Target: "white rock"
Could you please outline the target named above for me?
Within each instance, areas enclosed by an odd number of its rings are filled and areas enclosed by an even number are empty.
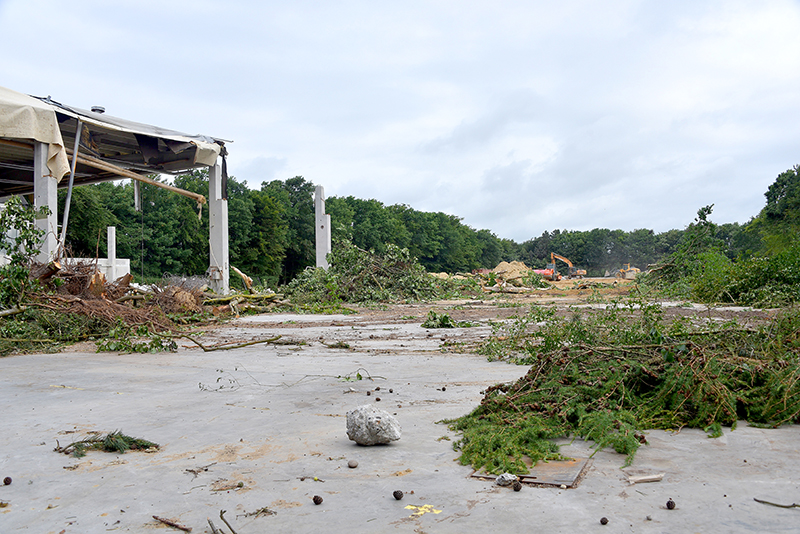
[[[516,475],[509,473],[504,473],[496,477],[496,484],[500,486],[507,486],[512,484],[519,479]]]
[[[387,412],[375,408],[371,405],[362,405],[353,410],[347,412],[347,435],[349,439],[354,441],[360,445],[367,445],[384,444],[401,439],[401,428],[397,420]]]

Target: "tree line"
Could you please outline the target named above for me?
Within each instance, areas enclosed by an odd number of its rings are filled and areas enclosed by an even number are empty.
[[[491,269],[501,262],[519,260],[534,268],[543,268],[553,252],[566,257],[593,276],[601,276],[628,263],[643,269],[674,253],[686,237],[687,228],[658,233],[647,229],[628,231],[597,228],[589,231],[553,229],[521,243],[497,237],[492,231],[473,229],[456,216],[438,212],[423,212],[406,205],[386,205],[375,199],[364,200],[349,196],[327,198],[326,211],[331,215],[333,244],[346,240],[363,249],[382,253],[388,243],[405,248],[430,272],[466,272],[482,268]],[[74,257],[93,257],[106,255],[105,227],[117,226],[117,257],[131,258],[131,271],[149,279],[163,274],[190,275],[204,274],[208,266],[208,209],[198,207],[191,199],[142,183],[142,211],[135,211],[133,185],[129,182],[108,182],[74,189],[66,244]],[[286,283],[306,268],[315,265],[314,184],[301,176],[265,182],[256,190],[232,177],[228,181],[230,263],[270,287]],[[765,194],[767,201],[763,210],[747,223],[713,224],[713,238],[718,249],[731,260],[780,250],[797,240],[797,227],[800,220],[800,165],[780,174]],[[195,171],[174,178],[174,186],[208,196],[208,177],[206,171]],[[59,213],[63,213],[64,190],[59,193]]]

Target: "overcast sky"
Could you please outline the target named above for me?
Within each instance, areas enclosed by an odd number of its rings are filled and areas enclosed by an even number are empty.
[[[460,216],[467,225],[521,242],[556,228],[573,230],[650,228],[658,232],[687,226],[701,206],[714,203],[714,222],[746,222],[764,206],[764,192],[780,173],[800,163],[800,0],[558,1],[481,2],[459,1],[348,2],[239,0],[214,1],[0,0],[0,86],[79,107],[105,106],[107,114],[194,134],[204,134],[229,140],[229,173],[259,189],[261,182],[300,175],[325,189],[327,196],[352,196]]]

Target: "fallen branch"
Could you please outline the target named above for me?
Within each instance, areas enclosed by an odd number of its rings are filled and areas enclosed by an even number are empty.
[[[115,300],[114,302],[119,303],[121,303],[132,300],[144,300],[148,297],[147,296],[142,294],[127,294]]]
[[[76,457],[84,456],[87,450],[99,450],[109,452],[113,452],[124,453],[128,450],[142,450],[147,451],[161,448],[158,444],[139,438],[135,438],[123,434],[118,430],[103,436],[99,433],[93,433],[93,436],[62,447],[57,439],[57,446],[53,451],[66,454],[72,454]]]
[[[152,517],[156,520],[161,522],[167,525],[178,529],[187,532],[192,532],[192,527],[187,527],[176,522],[168,519],[153,515]]]
[[[232,534],[237,534],[235,530],[230,524],[224,517],[224,513],[226,513],[226,510],[221,510],[220,513],[220,517],[222,520],[228,527],[231,530]]]
[[[226,344],[207,347],[198,341],[187,335],[172,335],[160,334],[156,333],[160,337],[164,337],[176,339],[185,338],[199,346],[204,352],[208,352],[222,350],[226,350],[244,347],[262,343],[270,343],[278,341],[282,336],[276,336],[276,337],[263,340],[258,340],[244,343],[234,344]]]
[[[210,298],[204,300],[203,304],[208,305],[228,303],[229,302],[236,299],[255,300],[270,300],[281,297],[282,295],[275,293],[270,293],[268,294],[234,294],[222,297]]]
[[[4,317],[13,315],[18,314],[24,312],[27,308],[27,306],[18,306],[20,307],[16,307],[0,311],[0,317]]]
[[[8,338],[0,337],[0,342],[28,343],[57,343],[57,340],[47,339],[20,338]]]
[[[253,282],[252,278],[245,274],[240,270],[234,266],[231,266],[231,270],[233,270],[236,274],[240,276],[249,293],[254,294],[252,287]]]
[[[207,520],[212,531],[212,534],[222,534],[216,527],[210,518],[207,518]]]
[[[783,508],[800,508],[800,504],[796,503],[794,503],[790,505],[786,505],[775,503],[769,501],[763,500],[756,498],[754,498],[755,501],[760,503],[778,507]]]

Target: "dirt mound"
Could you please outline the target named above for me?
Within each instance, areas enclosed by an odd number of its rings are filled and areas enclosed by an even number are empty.
[[[531,273],[532,269],[528,268],[523,262],[517,261],[507,262],[503,261],[495,267],[492,271],[496,276],[497,278],[516,286],[523,286],[523,279]]]

